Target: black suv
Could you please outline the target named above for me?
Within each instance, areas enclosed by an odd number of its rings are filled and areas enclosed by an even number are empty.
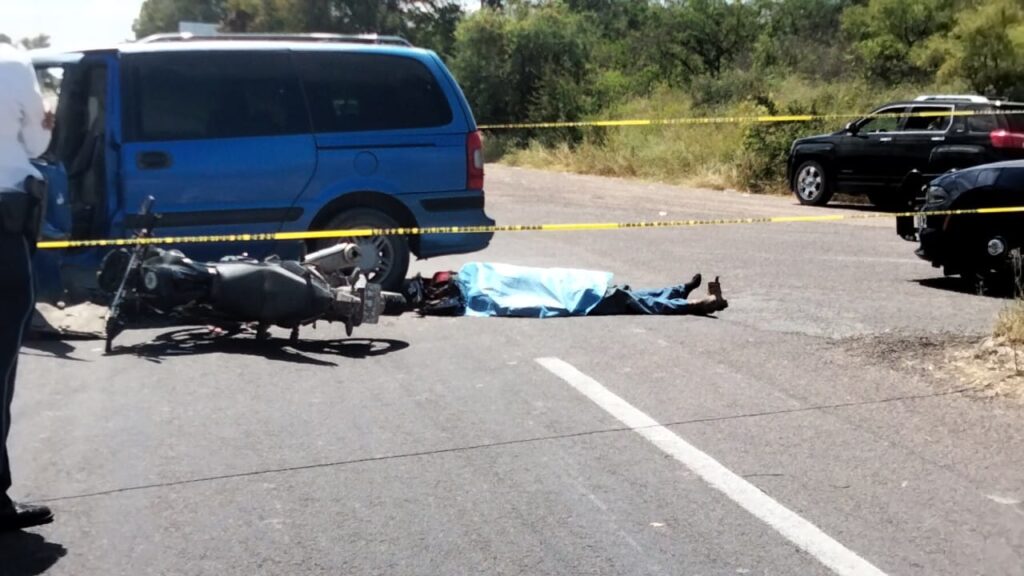
[[[890,103],[849,124],[841,132],[799,139],[792,144],[788,160],[788,182],[801,204],[826,205],[834,193],[866,194],[874,205],[885,208],[906,207],[931,179],[947,171],[996,161],[1024,158],[1024,149],[1020,136],[1024,131],[1024,104],[990,100],[980,96],[921,96],[912,101]],[[953,112],[971,112],[959,116]]]

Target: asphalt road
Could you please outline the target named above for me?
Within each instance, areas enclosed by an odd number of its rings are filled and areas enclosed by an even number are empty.
[[[24,351],[12,433],[16,497],[50,502],[58,522],[28,533],[0,536],[0,573],[7,574],[471,574],[924,574],[1024,574],[1024,407],[963,393],[932,350],[944,343],[986,334],[1003,302],[957,292],[897,237],[888,219],[820,224],[787,224],[579,233],[512,233],[499,236],[485,253],[415,264],[421,272],[450,269],[469,259],[613,270],[618,281],[638,286],[673,284],[694,274],[720,275],[731,306],[718,317],[615,317],[542,320],[401,317],[362,329],[350,340],[339,327],[307,331],[300,346],[260,345],[243,338],[215,341],[159,332],[125,334],[119,355],[103,356],[99,342],[36,342]],[[854,208],[807,209],[786,198],[752,196],[489,166],[488,211],[502,224],[831,213]]]

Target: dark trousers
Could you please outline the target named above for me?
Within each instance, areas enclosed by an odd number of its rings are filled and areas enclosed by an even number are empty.
[[[7,446],[7,439],[11,424],[11,405],[14,392],[17,363],[23,336],[30,324],[34,307],[34,298],[30,246],[24,235],[0,232],[0,387],[0,402],[0,488],[0,509],[10,505],[7,493],[12,481]]]
[[[688,303],[687,298],[691,289],[684,285],[678,285],[659,289],[643,290],[634,290],[626,286],[612,286],[601,301],[586,315],[590,316],[617,315],[671,315],[686,314]]]

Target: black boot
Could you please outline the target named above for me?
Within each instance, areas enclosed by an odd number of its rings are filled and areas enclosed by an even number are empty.
[[[0,531],[12,531],[47,524],[53,521],[53,513],[48,507],[41,505],[23,504],[13,502],[8,506],[0,510]]]
[[[709,283],[708,288],[709,296],[703,299],[695,301],[690,301],[685,308],[685,313],[703,315],[708,315],[728,308],[728,301],[724,299],[719,279],[717,276],[714,281]]]
[[[684,299],[688,298],[690,293],[701,285],[702,281],[702,277],[700,273],[696,273],[691,280],[683,285],[683,289],[681,297]]]

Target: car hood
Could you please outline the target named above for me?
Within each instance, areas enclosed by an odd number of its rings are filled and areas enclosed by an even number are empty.
[[[794,140],[793,146],[804,144],[831,143],[835,137],[843,134],[843,131],[833,132],[834,133],[821,134],[804,137]]]
[[[981,165],[961,170],[949,172],[938,177],[932,181],[930,185],[942,187],[947,193],[951,201],[965,192],[977,188],[994,185],[1004,171],[1009,170],[1024,170],[1024,161],[1017,160]]]

